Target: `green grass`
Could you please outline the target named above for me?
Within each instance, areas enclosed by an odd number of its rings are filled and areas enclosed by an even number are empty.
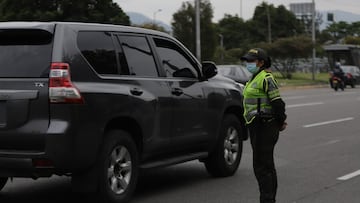
[[[292,73],[292,75],[291,79],[287,79],[283,78],[281,74],[278,72],[273,72],[274,76],[278,82],[279,86],[295,86],[314,85],[323,85],[328,84],[329,77],[329,73],[315,73],[314,76],[314,81],[312,78],[312,73],[302,73],[298,72],[296,73]]]

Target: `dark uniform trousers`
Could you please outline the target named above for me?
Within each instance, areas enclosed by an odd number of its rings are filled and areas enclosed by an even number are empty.
[[[279,125],[275,119],[268,120],[264,119],[255,119],[252,123],[248,125],[250,136],[251,145],[253,150],[253,167],[256,178],[258,182],[260,193],[260,203],[272,203],[276,201],[277,183],[277,178],[275,166],[274,161],[274,147],[278,140],[279,136]]]

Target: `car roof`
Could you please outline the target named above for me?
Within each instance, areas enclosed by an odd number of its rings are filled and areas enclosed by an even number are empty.
[[[339,67],[348,67],[359,68],[357,66],[353,65],[342,65]]]
[[[52,22],[30,21],[11,21],[7,22],[0,22],[0,29],[41,29],[46,30],[53,33],[53,26],[66,26],[71,28],[75,30],[91,30],[95,31],[99,30],[113,31],[117,31],[133,33],[133,32],[145,34],[149,34],[161,36],[174,38],[168,34],[163,32],[158,31],[149,29],[130,26],[111,24],[94,23],[74,22],[62,22],[56,21]]]
[[[341,65],[340,67],[343,69],[360,69],[356,66],[352,65]]]
[[[45,30],[51,32],[53,32],[53,28],[55,25],[54,23],[44,22],[29,22],[13,21],[9,21],[7,22],[0,22],[0,29],[40,29]]]

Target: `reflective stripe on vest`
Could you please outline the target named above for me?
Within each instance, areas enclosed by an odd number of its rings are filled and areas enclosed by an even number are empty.
[[[247,122],[247,124],[248,124],[252,122],[254,118],[258,115],[258,113],[257,109],[252,111],[251,111],[246,114],[246,118],[245,118]],[[260,109],[260,112],[264,114],[271,115],[272,113],[271,109]],[[249,120],[249,123],[248,122]]]

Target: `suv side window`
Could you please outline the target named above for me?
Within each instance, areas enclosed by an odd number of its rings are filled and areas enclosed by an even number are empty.
[[[118,74],[115,46],[114,45],[111,34],[105,32],[85,31],[78,32],[77,44],[83,55],[98,74]]]
[[[198,73],[197,69],[193,63],[189,58],[187,54],[177,45],[175,43],[168,40],[163,39],[159,38],[154,38],[155,46],[156,44],[157,53],[159,54],[160,60],[165,71],[167,77],[181,77],[194,78],[198,78]]]
[[[125,55],[128,66],[129,67],[130,75],[142,76],[151,77],[157,77],[158,74],[153,54],[151,50],[148,42],[145,36],[118,35],[118,39],[119,39],[122,50]]]

